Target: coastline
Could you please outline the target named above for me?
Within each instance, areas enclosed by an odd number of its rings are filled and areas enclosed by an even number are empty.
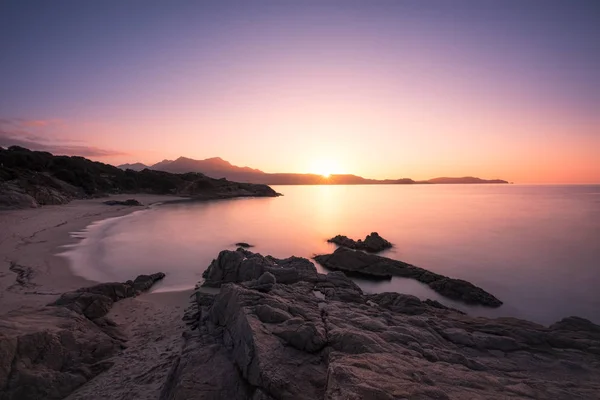
[[[47,206],[38,208],[0,211],[0,249],[0,324],[5,320],[35,312],[55,300],[63,293],[100,283],[76,275],[70,265],[71,260],[62,255],[65,246],[73,245],[82,239],[72,235],[73,232],[82,231],[92,223],[116,217],[121,217],[154,205],[191,200],[175,196],[134,194],[108,196],[112,200],[124,200],[136,197],[145,207],[109,206],[102,203],[108,198],[75,200],[65,205]],[[66,398],[70,400],[98,398],[128,398],[155,399],[179,354],[186,325],[182,320],[185,308],[189,306],[191,290],[152,293],[145,293],[116,302],[107,316],[128,339],[119,354],[110,359],[111,368],[70,393]],[[17,268],[11,268],[11,263],[18,264]]]
[[[307,273],[286,283],[286,271],[261,272],[251,264],[244,267],[261,275],[257,279],[236,281],[217,294],[191,290],[149,293],[115,300],[102,317],[81,316],[61,307],[43,307],[62,293],[97,283],[74,274],[66,257],[60,255],[62,247],[77,242],[77,236],[70,235],[97,221],[124,216],[146,208],[104,205],[102,198],[37,209],[0,212],[0,223],[7,228],[0,233],[0,253],[5,267],[0,275],[0,323],[6,331],[3,351],[26,337],[33,350],[14,348],[15,360],[30,360],[33,353],[41,361],[31,366],[25,361],[12,362],[7,371],[11,377],[20,372],[38,374],[44,384],[31,390],[47,390],[51,376],[64,377],[72,372],[45,361],[64,351],[74,351],[73,360],[88,346],[99,353],[91,366],[98,369],[56,399],[77,400],[114,398],[165,399],[201,397],[220,398],[258,398],[264,393],[274,393],[270,398],[320,398],[342,386],[347,394],[363,393],[365,398],[384,398],[382,393],[409,394],[425,398],[440,398],[440,392],[458,398],[475,394],[488,398],[501,398],[506,392],[532,398],[562,398],[556,394],[565,394],[565,379],[580,379],[577,386],[569,386],[569,396],[584,398],[597,391],[596,355],[599,328],[583,318],[568,317],[548,327],[515,318],[492,319],[476,317],[402,293],[366,294],[342,273],[319,274],[311,262]],[[179,199],[170,196],[124,195],[110,197],[119,201],[133,196],[147,206]],[[425,384],[437,386],[435,392],[422,392],[423,376],[430,375]],[[239,361],[234,357],[249,354],[262,362]],[[589,371],[589,380],[577,378],[574,371]],[[86,361],[79,360],[76,367],[88,374]],[[266,263],[259,253],[252,257],[260,267]],[[243,375],[240,366],[251,366],[254,372]],[[524,374],[508,374],[518,364]],[[253,287],[270,275],[273,282]],[[100,343],[91,338],[94,332],[101,332]],[[369,375],[369,391],[360,385]],[[24,386],[17,378],[14,394]],[[63,345],[62,338],[78,338]],[[252,381],[252,376],[264,377],[264,381]],[[46,343],[60,343],[58,347],[48,347]],[[21,267],[17,268],[9,269],[12,261]],[[224,263],[223,270],[231,270],[231,265]],[[456,385],[457,374],[464,378]],[[249,277],[248,272],[233,275]],[[232,332],[226,340],[223,331]],[[416,368],[422,372],[406,374]],[[337,371],[351,371],[340,376]]]
[[[0,211],[0,225],[4,228],[0,232],[0,251],[2,267],[0,271],[0,315],[19,309],[45,305],[61,293],[97,283],[76,275],[71,268],[69,260],[61,255],[61,248],[77,243],[79,239],[71,235],[72,232],[81,231],[94,222],[110,218],[123,216],[144,209],[141,207],[109,206],[102,203],[108,198],[76,200],[64,205],[46,206],[38,208]],[[147,206],[187,199],[175,196],[137,194],[109,195],[110,200],[124,200],[134,197]]]

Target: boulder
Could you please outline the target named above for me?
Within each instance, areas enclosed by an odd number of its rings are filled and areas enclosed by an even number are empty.
[[[451,299],[462,301],[469,304],[476,304],[491,307],[500,307],[503,303],[491,294],[467,281],[447,277],[401,261],[340,247],[333,254],[319,255],[313,258],[324,267],[333,270],[338,270],[353,274],[379,279],[389,279],[393,276],[411,278],[426,284],[435,291]]]
[[[371,234],[367,235],[364,241],[359,239],[360,240],[356,241],[343,235],[336,235],[335,237],[328,239],[328,242],[334,243],[339,246],[346,247],[352,249],[359,250],[363,250],[369,252],[376,253],[391,248],[393,245],[388,241],[383,238],[376,232],[372,232]]]
[[[203,274],[204,281],[202,285],[210,287],[219,287],[225,283],[238,283],[258,280],[260,276],[267,272],[273,275],[278,283],[292,283],[302,281],[308,281],[317,282],[319,278],[316,268],[313,263],[304,258],[296,257],[291,257],[284,259],[279,259],[269,256],[264,256],[239,248],[235,251],[225,250],[220,252],[218,258],[213,260]]]
[[[18,188],[13,185],[5,184],[0,182],[0,209],[12,209],[35,208],[39,207],[39,205],[34,198],[30,195],[23,192]]]
[[[239,242],[235,244],[237,247],[248,248],[254,247],[253,245],[245,242]]]

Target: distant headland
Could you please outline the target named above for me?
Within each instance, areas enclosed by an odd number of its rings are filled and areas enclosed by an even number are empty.
[[[114,166],[93,161],[77,156],[57,156],[47,152],[34,151],[18,146],[12,146],[6,149],[0,147],[0,208],[25,208],[52,205],[65,204],[74,199],[80,199],[100,197],[112,194],[142,194],[173,195],[203,200],[242,197],[274,197],[280,195],[267,185],[232,182],[225,179],[214,179],[199,173],[176,174],[162,171],[146,169],[141,171],[123,170]]]
[[[145,169],[162,171],[179,174],[193,172],[197,172],[216,179],[223,178],[234,181],[258,184],[277,185],[316,185],[325,184],[329,185],[400,184],[506,184],[510,182],[499,179],[483,179],[471,176],[463,177],[442,177],[419,181],[408,178],[390,179],[370,179],[351,174],[333,174],[326,177],[322,175],[307,173],[269,173],[253,168],[236,166],[219,157],[210,158],[199,160],[184,157],[180,157],[175,160],[164,160],[152,165],[146,165],[142,163],[125,164],[117,166],[124,170],[130,169],[136,171],[141,171]]]

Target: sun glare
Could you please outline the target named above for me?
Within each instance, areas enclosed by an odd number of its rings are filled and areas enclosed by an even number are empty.
[[[328,178],[335,173],[339,173],[336,163],[332,160],[329,159],[325,160],[318,160],[314,162],[310,172],[323,176],[324,178]]]

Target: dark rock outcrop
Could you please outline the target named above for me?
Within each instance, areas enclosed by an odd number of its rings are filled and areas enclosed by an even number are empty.
[[[124,283],[104,283],[93,286],[80,289],[62,294],[57,300],[49,304],[51,306],[60,306],[68,308],[91,319],[102,317],[107,314],[114,302],[128,297],[132,297],[142,292],[149,290],[153,284],[164,278],[165,274],[161,272],[150,275],[140,275],[133,281],[128,281]]]
[[[414,279],[426,284],[432,289],[444,296],[470,304],[476,304],[491,307],[499,307],[503,303],[489,293],[467,281],[447,277],[401,261],[366,253],[355,251],[340,247],[333,254],[315,256],[315,260],[326,268],[333,270],[340,270],[348,273],[361,275],[373,278],[388,279],[395,276]]]
[[[390,242],[383,238],[376,232],[372,232],[371,234],[367,235],[364,241],[359,239],[360,240],[356,241],[343,235],[337,235],[334,237],[327,240],[328,242],[338,244],[336,245],[358,250],[363,250],[368,252],[375,253],[394,247]]]
[[[116,193],[136,193],[169,194],[203,200],[210,199],[222,199],[240,197],[274,197],[280,195],[267,185],[233,182],[222,179],[214,179],[200,173],[171,174],[167,172],[145,169],[141,171],[123,170],[113,166],[89,160],[81,157],[55,156],[46,152],[33,151],[17,146],[12,146],[7,149],[0,148],[0,208],[23,208],[54,204],[64,204],[74,199],[96,197]]]
[[[113,363],[108,359],[121,349],[125,336],[112,321],[105,317],[115,301],[134,295],[149,288],[151,284],[162,278],[165,274],[160,273],[136,278],[141,287],[128,283],[105,283],[63,294],[60,298],[46,307],[26,312],[12,312],[0,319],[0,400],[62,399],[87,381],[110,367]]]
[[[316,267],[308,259],[297,257],[290,257],[286,259],[278,259],[269,256],[265,257],[257,253],[253,253],[247,250],[240,248],[235,251],[225,250],[220,252],[218,257],[214,260],[203,274],[204,281],[202,286],[219,287],[224,283],[237,282],[235,283],[257,280],[265,273],[267,272],[273,275],[278,283],[293,283],[301,280],[317,282],[318,278]]]
[[[397,294],[365,295],[340,272],[319,276],[317,282],[302,280],[288,284],[274,283],[269,292],[253,290],[245,284],[224,283],[218,295],[198,294],[196,298],[195,329],[187,333],[184,348],[161,393],[160,400],[180,400],[190,398],[215,399],[394,399],[403,398],[426,399],[455,399],[462,398],[503,399],[510,398],[595,399],[600,388],[600,327],[586,320],[570,317],[548,328],[537,324],[512,318],[489,319],[472,317],[420,301],[416,297]],[[240,264],[235,276],[246,276],[244,269],[250,268],[249,276],[254,274],[253,264]],[[353,292],[349,300],[341,300],[337,293]],[[314,291],[319,284],[325,296],[316,297]]]
[[[124,201],[113,200],[105,201],[104,204],[111,206],[119,205],[126,206],[142,206],[144,205],[137,200],[135,199],[129,199]]]
[[[237,247],[248,248],[254,247],[254,246],[248,243],[244,242],[239,242],[235,244]]]

